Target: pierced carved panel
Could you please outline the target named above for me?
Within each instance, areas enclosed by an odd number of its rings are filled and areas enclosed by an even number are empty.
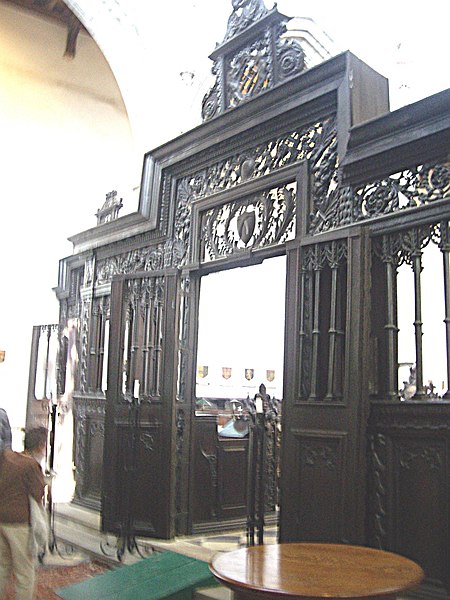
[[[305,126],[301,129],[284,133],[252,148],[249,148],[229,156],[179,180],[177,192],[177,203],[180,208],[177,214],[178,231],[183,223],[185,228],[189,226],[188,213],[185,204],[199,198],[207,197],[215,193],[230,189],[246,181],[256,179],[269,174],[279,169],[319,154],[330,136],[335,136],[335,126],[334,117]]]
[[[387,235],[384,235],[373,239],[372,248],[376,256],[386,263],[392,263],[396,268],[404,264],[412,265],[412,261],[414,256],[422,253],[425,247],[431,242],[439,244],[441,236],[441,228],[437,225],[433,224],[409,229]]]
[[[280,188],[275,188],[268,191],[239,200],[230,202],[222,206],[203,212],[201,229],[203,245],[202,250],[202,260],[210,261],[230,256],[248,248],[259,248],[283,243],[295,236],[296,183],[292,183]]]
[[[425,205],[436,201],[450,198],[450,163],[418,166],[389,176],[381,180],[355,188],[340,185],[339,178],[336,139],[330,139],[326,151],[322,155],[317,154],[313,157],[311,167],[312,191],[312,208],[308,232],[315,234],[341,226],[374,218]]]

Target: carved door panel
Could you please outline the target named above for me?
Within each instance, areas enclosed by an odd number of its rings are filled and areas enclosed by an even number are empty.
[[[175,440],[174,409],[176,380],[177,286],[177,275],[175,271],[119,277],[112,281],[111,314],[106,416],[105,420],[104,473],[102,497],[102,529],[114,533],[129,533],[154,537],[169,538],[174,534],[174,478]]]
[[[365,293],[363,282],[365,260],[364,237],[356,235],[351,238],[336,239],[328,242],[305,245],[290,253],[288,260],[288,289],[286,323],[286,338],[281,479],[280,541],[353,542],[364,543],[365,437],[364,425],[366,407],[363,403],[366,366],[361,357],[361,347],[367,331],[363,316]]]

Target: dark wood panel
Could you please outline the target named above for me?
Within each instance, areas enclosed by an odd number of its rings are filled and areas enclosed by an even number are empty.
[[[75,395],[73,399],[74,419],[74,449],[75,479],[76,483],[74,501],[81,506],[98,509],[101,501],[101,490],[103,467],[104,425],[105,403],[105,398],[97,396],[81,396]]]
[[[450,518],[448,510],[450,491],[450,402],[441,401],[432,403],[402,402],[373,404],[370,418],[369,431],[371,453],[369,519],[369,529],[370,541],[373,545],[408,556],[423,566],[428,587],[436,594],[442,593],[443,588],[450,592]]]
[[[247,452],[248,442],[247,438],[239,439],[228,439],[219,437],[217,431],[217,416],[206,417],[196,417],[194,425],[194,440],[192,502],[193,526],[233,519],[244,519],[246,515],[247,463]]]
[[[218,468],[219,479],[218,483],[219,491],[219,513],[220,517],[225,519],[241,517],[246,515],[247,505],[247,496],[246,492],[247,486],[247,466],[248,462],[247,457],[248,439],[230,440],[219,438],[218,445]]]
[[[192,520],[194,524],[212,521],[217,518],[217,507],[218,503],[217,494],[217,450],[216,445],[217,431],[216,418],[202,417],[194,421],[193,448],[193,461],[192,490],[191,496],[192,500]]]
[[[295,496],[294,520],[297,526],[293,532],[287,532],[285,541],[294,541],[300,534],[305,541],[331,541],[338,542],[342,541],[344,527],[343,506],[346,465],[346,445],[347,437],[344,432],[291,430],[296,439],[296,466],[294,478],[298,487],[294,492]]]

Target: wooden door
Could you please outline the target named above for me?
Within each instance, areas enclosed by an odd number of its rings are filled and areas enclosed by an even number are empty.
[[[155,272],[114,278],[112,285],[107,400],[105,424],[104,471],[102,498],[102,527],[104,531],[119,534],[147,535],[152,537],[169,538],[174,535],[175,436],[174,413],[177,360],[176,342],[177,338],[177,274],[175,270],[168,272]]]
[[[368,305],[366,280],[367,258],[367,241],[361,232],[354,231],[351,236],[343,236],[320,243],[304,243],[288,254],[288,282],[286,321],[285,362],[281,479],[281,504],[280,537],[282,542],[301,541],[364,543],[365,537],[364,515],[366,482],[365,457],[365,426],[367,418],[367,364],[363,359],[363,348],[367,348],[367,321],[364,317],[364,307]]]

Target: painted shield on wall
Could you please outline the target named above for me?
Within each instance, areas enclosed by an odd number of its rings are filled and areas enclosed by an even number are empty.
[[[270,382],[274,381],[275,377],[275,370],[266,370],[266,377],[269,382]]]
[[[199,365],[198,368],[197,373],[198,371],[198,376],[199,378],[203,378],[207,377],[208,373],[208,366],[203,365]]]
[[[222,377],[227,380],[231,378],[232,372],[232,368],[228,367],[222,367]]]
[[[254,375],[254,369],[246,368],[245,371],[245,379],[249,381],[250,381],[253,379]]]

